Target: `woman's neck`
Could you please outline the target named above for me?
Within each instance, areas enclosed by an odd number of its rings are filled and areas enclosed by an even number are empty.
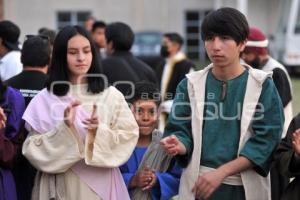
[[[71,77],[70,76],[70,81],[72,85],[84,84],[87,83],[87,78],[86,77],[78,76],[75,77],[75,76]]]

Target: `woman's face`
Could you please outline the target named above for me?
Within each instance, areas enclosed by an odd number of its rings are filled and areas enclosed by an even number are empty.
[[[87,79],[83,76],[87,73],[91,66],[92,60],[92,55],[91,46],[89,40],[83,36],[78,34],[73,37],[68,41],[67,54],[67,61],[69,73],[70,80],[72,84],[74,84],[85,83]]]

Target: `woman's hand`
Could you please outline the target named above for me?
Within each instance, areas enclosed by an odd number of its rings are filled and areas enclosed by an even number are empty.
[[[74,122],[76,114],[76,107],[80,105],[81,103],[79,101],[75,101],[69,105],[64,111],[64,121],[66,125],[70,128],[72,128],[74,126]]]
[[[90,118],[87,119],[82,122],[87,126],[86,128],[88,131],[94,135],[96,134],[98,126],[99,126],[99,122],[97,114],[97,106],[95,103],[93,106],[93,110]]]

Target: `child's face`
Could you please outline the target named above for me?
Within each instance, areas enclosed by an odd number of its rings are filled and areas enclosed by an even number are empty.
[[[139,126],[139,129],[140,135],[150,135],[152,132],[156,127],[158,120],[158,108],[156,104],[153,100],[138,100],[134,102],[131,108],[137,122]]]

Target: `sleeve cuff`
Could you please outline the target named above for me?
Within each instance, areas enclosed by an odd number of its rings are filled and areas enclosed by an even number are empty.
[[[129,184],[131,180],[134,175],[133,173],[126,173],[122,174],[123,176],[123,178],[127,188],[129,189]]]
[[[252,164],[254,165],[253,170],[257,172],[260,175],[264,177],[266,177],[268,174],[270,170],[270,167],[267,166],[267,163],[263,164],[259,163],[245,153],[240,153],[239,156],[242,156],[246,158],[251,161]]]
[[[188,163],[189,163],[192,152],[191,148],[190,148],[189,144],[186,140],[179,136],[177,136],[180,141],[185,146],[186,150],[186,154],[184,155],[177,155],[175,158],[179,166],[183,167],[183,168],[187,167]]]

